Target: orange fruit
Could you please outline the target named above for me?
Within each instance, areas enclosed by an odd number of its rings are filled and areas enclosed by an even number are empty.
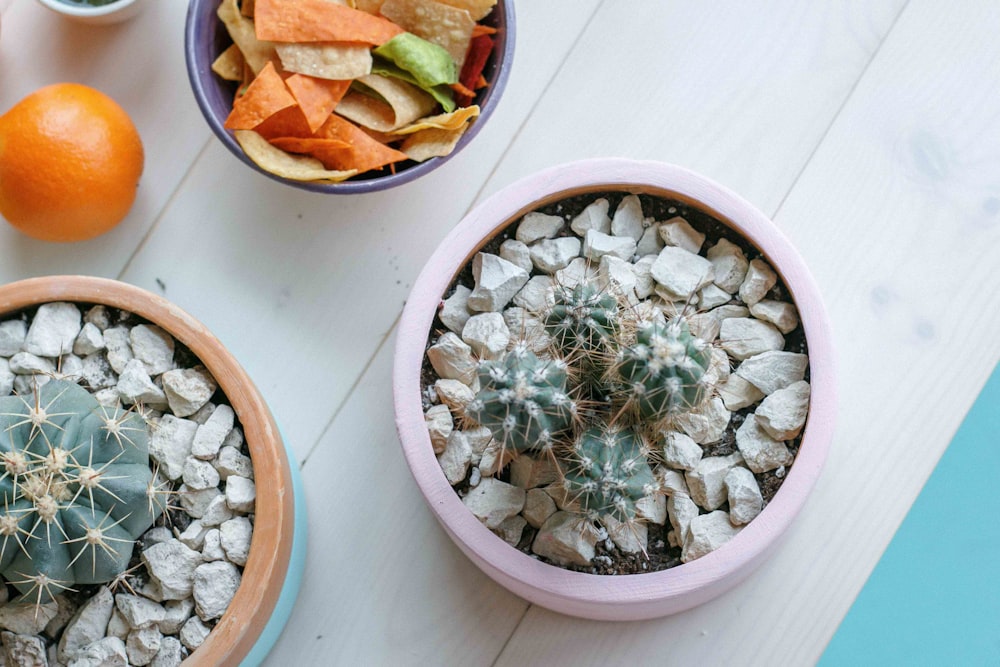
[[[128,114],[112,99],[100,91],[80,84],[60,83],[41,88],[23,99],[0,117],[0,214],[15,227],[28,235],[41,240],[67,242],[89,239],[110,230],[124,218],[132,205],[143,168],[144,154],[140,137]]]

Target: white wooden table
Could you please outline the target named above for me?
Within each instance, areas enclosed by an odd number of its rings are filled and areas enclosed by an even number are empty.
[[[136,204],[125,222],[107,236],[77,245],[43,245],[0,226],[0,280],[66,272],[116,277],[165,295],[208,325],[237,355],[269,401],[302,468],[311,515],[307,571],[298,606],[267,665],[810,664],[821,654],[1000,355],[1000,5],[993,0],[761,0],[750,2],[659,0],[519,0],[517,54],[506,96],[482,133],[463,153],[430,176],[389,192],[348,198],[309,194],[272,182],[245,168],[211,135],[190,94],[183,61],[184,0],[152,0],[139,19],[105,28],[71,25],[29,0],[15,0],[2,16],[0,110],[44,84],[67,80],[90,84],[114,96],[135,119],[146,146],[146,167]],[[835,327],[842,399],[837,435],[819,486],[775,557],[744,584],[709,604],[675,617],[634,624],[587,623],[533,607],[492,583],[459,553],[426,509],[401,457],[392,422],[390,385],[394,327],[412,281],[438,242],[475,202],[525,174],[570,159],[609,155],[670,161],[700,171],[744,195],[774,219],[800,249],[822,287]]]

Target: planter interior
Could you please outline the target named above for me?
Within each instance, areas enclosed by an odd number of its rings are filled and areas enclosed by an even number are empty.
[[[397,342],[394,377],[397,425],[406,458],[426,500],[455,543],[493,579],[521,597],[561,613],[602,620],[634,620],[662,616],[688,609],[719,595],[746,577],[761,563],[802,506],[819,473],[831,440],[835,405],[832,338],[818,289],[799,255],[766,216],[725,188],[683,169],[660,163],[602,159],[569,164],[530,176],[497,193],[470,213],[439,247],[419,277],[404,310]],[[431,448],[420,399],[420,372],[437,305],[468,262],[496,235],[530,211],[578,195],[610,191],[641,194],[680,201],[713,217],[758,250],[780,276],[799,313],[808,347],[812,397],[799,451],[780,489],[761,513],[727,544],[702,558],[660,572],[630,575],[596,575],[572,571],[541,562],[512,547],[481,524],[465,506],[444,477]]]
[[[79,276],[54,276],[20,281],[0,287],[0,314],[7,316],[47,302],[63,301],[105,305],[130,312],[161,327],[192,352],[210,372],[231,404],[242,427],[253,464],[258,493],[255,509],[255,522],[249,555],[238,590],[229,607],[202,645],[185,661],[185,665],[238,665],[253,651],[259,661],[270,646],[254,648],[263,633],[272,644],[281,628],[268,623],[276,609],[284,613],[283,624],[295,595],[302,566],[304,542],[304,512],[282,440],[268,407],[248,376],[217,338],[193,318],[165,299],[136,287],[117,281]],[[298,551],[293,558],[293,543]]]

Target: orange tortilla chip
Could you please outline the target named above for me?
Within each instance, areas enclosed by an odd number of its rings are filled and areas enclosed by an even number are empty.
[[[289,137],[278,137],[270,140],[271,144],[280,149],[290,153],[307,154],[321,161],[326,169],[337,169],[336,165],[350,164],[354,159],[354,148],[346,142],[336,139],[305,138]]]
[[[405,154],[378,142],[352,123],[336,115],[331,116],[317,134],[317,138],[337,139],[350,145],[354,151],[350,163],[332,163],[327,167],[342,170],[350,170],[354,169],[360,172],[381,168],[386,165],[408,159]]]
[[[350,42],[380,45],[403,32],[402,28],[383,18],[326,0],[255,0],[255,26],[257,38],[261,40],[284,42]]]
[[[252,19],[254,18],[254,10],[255,0],[242,0],[240,7],[241,14],[246,17]]]
[[[294,74],[285,80],[286,85],[298,103],[301,108],[311,132],[317,131],[330,115],[337,104],[346,93],[352,81],[346,80],[338,81],[316,78],[300,74]]]
[[[322,181],[339,182],[357,174],[355,170],[339,171],[332,171],[324,168],[322,162],[312,157],[289,154],[270,144],[256,132],[248,130],[237,130],[234,137],[250,159],[266,171],[284,178],[302,181]]]
[[[308,137],[312,136],[308,121],[300,106],[294,105],[278,112],[253,129],[268,140],[277,137]]]
[[[238,130],[248,130],[253,129],[282,110],[297,105],[296,99],[288,89],[272,63],[268,62],[255,79],[251,82],[244,95],[234,100],[233,109],[224,124],[225,129]]]

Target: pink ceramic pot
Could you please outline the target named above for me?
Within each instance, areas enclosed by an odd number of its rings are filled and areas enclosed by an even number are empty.
[[[519,596],[560,613],[600,620],[637,620],[673,614],[708,601],[737,584],[761,564],[802,507],[819,474],[833,434],[836,401],[832,336],[820,293],[801,257],[773,223],[752,205],[713,181],[681,168],[661,163],[613,159],[595,159],[554,167],[518,181],[481,203],[446,237],[418,278],[402,314],[397,340],[394,373],[394,397],[398,432],[406,459],[426,501],[458,547],[490,577]],[[760,515],[726,545],[705,557],[662,572],[623,576],[594,575],[570,571],[538,561],[513,548],[486,528],[467,510],[445,478],[433,452],[423,416],[420,393],[420,375],[429,331],[443,294],[469,259],[496,233],[527,212],[554,201],[583,193],[612,190],[644,193],[683,200],[726,223],[759,249],[781,276],[796,302],[808,345],[812,391],[810,411],[796,459],[779,491]]]

